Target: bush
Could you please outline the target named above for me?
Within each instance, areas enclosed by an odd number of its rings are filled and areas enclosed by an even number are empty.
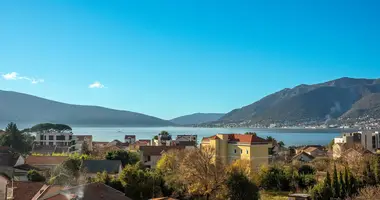
[[[259,177],[260,186],[265,189],[268,190],[281,191],[289,191],[291,188],[291,182],[292,180],[291,173],[285,173],[285,171],[283,168],[276,166],[272,166],[268,168],[262,168],[260,172]]]
[[[315,174],[315,168],[309,165],[303,165],[298,169],[298,173],[301,174]]]
[[[307,189],[315,185],[317,182],[314,175],[312,174],[300,174],[298,178],[298,185],[300,188],[301,189]]]
[[[29,172],[28,170],[27,177],[29,181],[37,182],[41,182],[45,181],[45,177],[40,174],[40,173],[35,170],[30,170]]]
[[[227,197],[228,196],[230,200],[258,200],[259,198],[259,190],[257,186],[251,181],[248,178],[244,173],[244,172],[237,170],[234,171],[230,173],[229,174],[226,182],[228,193]]]

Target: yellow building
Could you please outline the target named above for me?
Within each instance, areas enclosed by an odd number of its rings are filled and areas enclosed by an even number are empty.
[[[218,134],[210,137],[203,138],[200,144],[201,148],[208,147],[214,149],[217,158],[218,158],[225,164],[230,164],[239,159],[245,160],[249,160],[251,165],[251,169],[256,169],[264,165],[268,165],[269,159],[269,153],[268,149],[273,146],[268,141],[255,135],[235,134]]]

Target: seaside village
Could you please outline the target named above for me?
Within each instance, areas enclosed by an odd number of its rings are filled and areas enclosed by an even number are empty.
[[[325,197],[329,195],[335,199],[344,199],[360,195],[361,188],[374,187],[380,183],[380,163],[377,155],[380,144],[379,132],[371,130],[342,134],[326,146],[316,144],[296,147],[289,146],[271,137],[264,138],[255,133],[227,134],[218,134],[200,138],[193,134],[175,135],[162,131],[152,138],[138,139],[138,135],[125,135],[124,140],[96,141],[92,135],[80,135],[72,132],[71,127],[51,124],[41,124],[23,131],[18,130],[10,124],[1,134],[3,139],[10,135],[25,134],[33,135],[32,145],[28,149],[15,143],[0,146],[0,200],[82,200],[179,199],[290,199],[294,200],[309,199],[330,199]],[[236,187],[232,187],[228,174],[239,169],[250,179]],[[238,196],[222,196],[232,189],[244,191],[235,191],[235,195],[252,192],[249,198]]]

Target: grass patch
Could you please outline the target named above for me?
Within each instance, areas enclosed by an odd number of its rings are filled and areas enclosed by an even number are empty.
[[[264,200],[288,200],[288,196],[289,192],[279,192],[265,191],[261,191],[260,194],[261,199]]]

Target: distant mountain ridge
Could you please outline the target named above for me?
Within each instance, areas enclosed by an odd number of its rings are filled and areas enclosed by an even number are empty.
[[[178,117],[170,120],[172,122],[179,125],[194,125],[198,124],[211,122],[219,120],[224,114],[222,113],[196,113],[188,115]]]
[[[46,122],[57,123],[62,123],[71,125],[92,126],[170,126],[174,125],[172,122],[154,117],[134,112],[111,109],[97,106],[77,105],[68,104],[50,100],[26,94],[8,91],[0,91],[0,122],[5,123],[12,121],[18,123],[42,123]]]
[[[263,124],[268,125],[272,123],[276,123],[293,124],[309,122],[311,121],[320,122],[334,118],[341,118],[351,116],[355,113],[354,117],[359,117],[366,113],[370,113],[375,114],[371,110],[373,106],[366,106],[370,102],[366,99],[370,97],[372,103],[380,98],[378,94],[380,91],[380,79],[358,79],[345,77],[338,79],[318,84],[308,85],[302,84],[291,89],[287,88],[267,96],[256,102],[238,109],[232,110],[215,123],[223,124],[234,123],[241,123],[249,125],[256,124]],[[357,112],[363,107],[367,108],[367,112]],[[354,105],[364,98],[360,104]]]

